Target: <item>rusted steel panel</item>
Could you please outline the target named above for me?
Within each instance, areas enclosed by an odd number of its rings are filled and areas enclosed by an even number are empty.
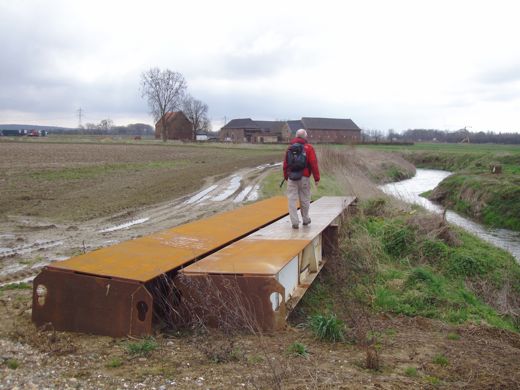
[[[273,297],[277,296],[281,300],[284,293],[284,288],[274,277],[264,276],[223,275],[216,274],[204,275],[192,275],[188,276],[179,274],[175,283],[181,293],[183,301],[183,315],[202,322],[207,325],[223,329],[246,329],[253,332],[257,332],[261,330],[282,330],[285,326],[286,313],[284,304],[273,309]]]
[[[242,207],[237,209],[183,225],[148,236],[136,239],[74,257],[68,260],[53,264],[47,268],[66,270],[107,277],[112,277],[137,281],[146,282],[162,274],[182,266],[243,236],[287,214],[287,201],[285,197],[279,196]]]
[[[141,283],[97,277],[58,270],[44,269],[34,280],[32,315],[33,322],[38,326],[49,324],[56,330],[68,330],[119,337],[130,335],[140,336],[151,333],[153,300],[152,296]]]

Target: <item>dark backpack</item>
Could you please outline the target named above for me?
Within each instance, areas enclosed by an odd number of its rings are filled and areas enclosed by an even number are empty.
[[[288,149],[286,159],[287,157],[287,164],[289,175],[289,179],[294,180],[300,180],[303,175],[303,172],[307,165],[307,158],[305,150],[304,145],[300,143],[293,143]]]

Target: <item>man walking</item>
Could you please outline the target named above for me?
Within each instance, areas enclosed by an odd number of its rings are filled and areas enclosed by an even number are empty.
[[[300,208],[304,226],[311,223],[309,212],[311,196],[310,183],[310,176],[313,175],[317,187],[320,179],[320,176],[316,154],[314,148],[307,142],[307,132],[303,128],[296,131],[296,137],[291,142],[291,144],[287,150],[283,166],[284,178],[287,182],[287,192],[289,207],[290,220],[294,229],[299,229],[299,218],[297,210],[297,203],[300,202]]]

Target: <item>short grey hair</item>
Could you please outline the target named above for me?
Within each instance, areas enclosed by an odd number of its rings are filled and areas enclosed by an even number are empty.
[[[302,129],[297,130],[296,133],[296,137],[305,139],[307,138],[307,134],[306,130],[301,128]]]

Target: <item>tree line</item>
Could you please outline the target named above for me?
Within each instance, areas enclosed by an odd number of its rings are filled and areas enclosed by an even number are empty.
[[[362,142],[430,142],[453,143],[475,143],[520,144],[520,133],[506,132],[481,131],[477,132],[472,132],[466,129],[462,129],[454,131],[441,130],[435,129],[409,129],[400,133],[390,128],[386,134],[380,130],[362,130]]]
[[[72,134],[70,133],[86,135],[122,135],[145,136],[153,136],[155,131],[153,127],[147,124],[140,123],[130,124],[123,126],[116,126],[111,119],[105,119],[97,123],[87,123],[76,129],[53,129],[48,132],[54,134]]]

